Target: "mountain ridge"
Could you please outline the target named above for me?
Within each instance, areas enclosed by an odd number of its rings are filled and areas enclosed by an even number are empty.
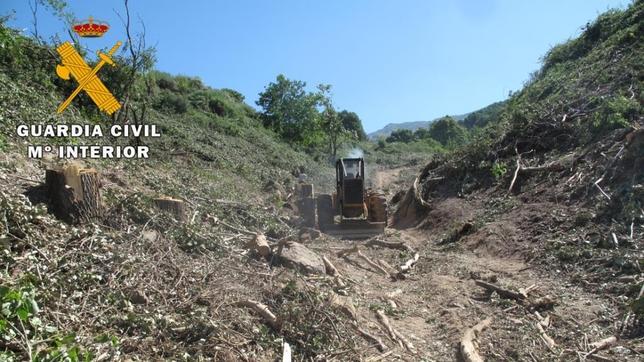
[[[429,125],[442,117],[438,117],[429,121],[417,121],[394,123],[390,123],[386,125],[382,128],[376,131],[368,133],[368,139],[374,140],[380,137],[386,137],[390,135],[393,131],[401,129],[408,129],[414,131],[421,128],[425,128],[429,126]],[[448,115],[458,121],[464,120],[467,116],[474,112],[470,112],[460,115]]]

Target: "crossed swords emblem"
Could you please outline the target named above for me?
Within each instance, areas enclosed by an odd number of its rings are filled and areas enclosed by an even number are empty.
[[[57,113],[62,113],[69,105],[76,96],[83,90],[87,93],[100,110],[106,112],[109,116],[122,106],[96,75],[105,64],[115,65],[111,57],[122,44],[119,40],[107,53],[97,52],[100,60],[94,68],[90,68],[73,46],[68,42],[64,43],[56,49],[62,59],[62,64],[57,65],[56,72],[59,77],[66,80],[70,80],[70,75],[74,77],[78,83],[77,87],[73,92],[57,109]]]

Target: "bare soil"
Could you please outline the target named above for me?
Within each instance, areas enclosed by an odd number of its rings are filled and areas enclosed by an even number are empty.
[[[435,205],[418,227],[404,230],[389,230],[382,239],[389,242],[403,242],[420,253],[420,259],[406,279],[393,281],[353,254],[342,258],[335,257],[336,250],[351,246],[352,242],[329,239],[316,242],[314,247],[329,259],[351,283],[351,296],[356,306],[359,324],[393,349],[381,355],[375,348],[363,350],[360,358],[371,360],[380,355],[383,360],[425,360],[450,361],[459,359],[458,344],[465,330],[488,317],[492,317],[492,325],[480,334],[478,346],[481,356],[489,360],[585,360],[592,343],[619,333],[623,316],[618,298],[586,288],[554,265],[527,262],[533,255],[532,250],[539,247],[540,238],[532,237],[543,229],[556,228],[568,217],[566,207],[552,203],[525,203],[515,200],[496,200],[508,211],[498,217],[498,207],[489,206],[490,199],[473,197],[468,200],[457,198],[446,199]],[[486,280],[510,290],[533,287],[529,294],[532,298],[549,297],[555,301],[554,307],[534,310],[514,300],[501,298],[496,292],[491,294],[475,284],[474,279]],[[588,355],[589,359],[610,360],[640,360],[644,345],[642,338],[619,341],[611,348]],[[373,261],[384,260],[388,265],[399,266],[411,257],[411,253],[380,247],[361,247],[362,252]],[[414,345],[416,354],[402,348],[389,338],[376,317],[375,311],[380,309],[386,312],[392,325]],[[549,346],[536,325],[544,318],[547,323],[542,324],[544,331],[556,344]],[[389,170],[375,180],[391,180],[399,170]],[[461,236],[462,224],[479,223]],[[455,235],[460,243],[444,240]]]

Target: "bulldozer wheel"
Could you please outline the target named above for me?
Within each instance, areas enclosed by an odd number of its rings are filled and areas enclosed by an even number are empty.
[[[317,206],[318,222],[320,230],[323,231],[327,225],[332,225],[334,222],[334,213],[332,196],[328,194],[320,194],[317,198]]]

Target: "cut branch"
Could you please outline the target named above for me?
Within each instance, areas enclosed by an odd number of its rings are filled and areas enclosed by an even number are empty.
[[[375,238],[368,240],[365,244],[365,246],[378,246],[393,249],[405,251],[412,251],[411,247],[402,242],[388,242]]]
[[[390,276],[389,272],[386,270],[381,266],[370,259],[360,251],[358,249],[357,254],[357,255],[366,262],[370,266],[386,276]]]
[[[486,328],[490,325],[492,321],[492,317],[483,320],[471,328],[467,329],[464,334],[460,342],[459,348],[461,355],[462,359],[466,362],[482,362],[483,358],[481,357],[475,344],[479,334]]]
[[[362,337],[369,341],[373,343],[380,352],[385,352],[388,348],[381,340],[381,339],[375,336],[360,328],[357,324],[358,323],[353,323],[351,324]]]
[[[251,309],[262,316],[262,317],[269,325],[275,329],[280,329],[280,324],[277,317],[273,314],[267,306],[259,302],[251,300],[247,300],[243,301],[238,301],[237,305],[246,307]]]
[[[324,263],[325,267],[326,273],[331,276],[338,276],[339,278],[340,274],[339,271],[337,269],[326,256],[323,256],[322,259]]]
[[[527,297],[526,295],[519,292],[517,292],[507,289],[501,287],[494,284],[490,283],[480,280],[473,280],[477,285],[486,289],[486,290],[496,292],[499,296],[511,299],[518,301],[524,301]]]
[[[417,262],[418,261],[420,256],[418,252],[416,252],[413,257],[405,262],[400,268],[401,273],[405,273],[409,271]]]
[[[357,245],[354,245],[353,247],[341,250],[336,253],[337,257],[341,258],[353,253],[358,252],[359,250]]]

